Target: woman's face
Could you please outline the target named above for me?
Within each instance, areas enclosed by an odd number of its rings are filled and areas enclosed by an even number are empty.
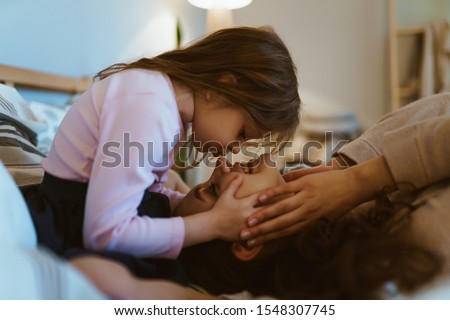
[[[271,159],[270,154],[265,154],[257,160],[245,164],[235,163],[231,168],[224,161],[218,160],[215,169],[207,182],[195,186],[176,207],[174,214],[178,216],[185,216],[208,210],[212,208],[216,201],[236,175],[243,175],[243,181],[235,195],[237,199],[242,198],[254,193],[285,183],[275,164]]]

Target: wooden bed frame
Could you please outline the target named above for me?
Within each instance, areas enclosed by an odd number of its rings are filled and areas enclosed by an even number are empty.
[[[29,88],[74,94],[85,91],[90,85],[92,81],[89,77],[75,77],[65,76],[28,69],[0,64],[0,82],[10,86],[17,87]]]

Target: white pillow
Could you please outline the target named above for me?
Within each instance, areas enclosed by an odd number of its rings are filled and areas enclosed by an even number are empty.
[[[45,154],[49,152],[54,138],[59,126],[63,119],[69,108],[70,107],[62,107],[43,103],[34,101],[31,101],[29,106],[40,122],[44,123],[46,125],[46,129],[40,132],[37,136],[37,146],[39,150]]]

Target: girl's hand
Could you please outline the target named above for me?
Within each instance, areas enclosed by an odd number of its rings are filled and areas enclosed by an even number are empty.
[[[255,206],[258,202],[258,195],[257,193],[241,199],[235,199],[235,194],[242,182],[242,176],[236,173],[236,177],[228,184],[214,205],[210,210],[189,216],[183,217],[185,224],[185,234],[184,247],[217,239],[232,241],[236,241],[240,240],[239,232],[247,226],[246,220],[250,215],[258,210]]]
[[[384,187],[395,185],[383,157],[378,157],[367,162],[342,170],[325,170],[321,172],[301,176],[294,180],[265,192],[262,194],[265,201],[276,196],[292,193],[295,194],[261,210],[249,217],[248,222],[249,227],[241,231],[241,240],[247,240],[247,245],[252,246],[282,237],[297,233],[310,223],[322,217],[326,216],[332,219],[339,217],[363,202],[373,199],[378,191]]]
[[[242,182],[242,174],[236,174],[236,178],[232,180],[220,196],[212,209],[210,210],[213,221],[213,227],[217,229],[218,232],[217,237],[220,239],[230,241],[236,241],[240,240],[240,230],[246,227],[246,220],[250,215],[258,210],[255,207],[258,202],[258,194],[254,194],[241,199],[236,199],[234,196],[239,187]]]

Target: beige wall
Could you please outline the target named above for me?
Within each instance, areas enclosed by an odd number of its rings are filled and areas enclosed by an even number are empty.
[[[396,0],[397,22],[399,26],[406,27],[416,26],[422,24],[429,22],[430,20],[450,18],[450,0]]]
[[[183,30],[183,43],[188,42],[203,33],[205,20],[205,10],[191,6],[186,0],[131,0],[127,1],[95,0],[82,0],[66,2],[55,0],[38,0],[34,1],[17,0],[13,1],[0,1],[0,32],[2,40],[0,47],[0,63],[8,64],[73,75],[92,74],[113,63],[143,55],[149,55],[174,47],[175,19],[179,17]],[[273,25],[289,46],[299,71],[300,91],[306,109],[328,112],[354,109],[364,127],[370,126],[389,109],[387,27],[387,0],[254,0],[248,7],[234,11],[235,24],[250,25]],[[445,13],[448,19],[450,15],[450,0],[397,0],[399,23],[403,25],[415,25]]]
[[[305,103],[306,108],[329,111],[353,110],[357,112],[358,118],[364,127],[370,126],[389,109],[388,102],[387,18],[387,5],[385,0],[254,0],[248,7],[234,11],[235,25],[272,25],[286,42],[297,65],[300,83],[300,94]]]

